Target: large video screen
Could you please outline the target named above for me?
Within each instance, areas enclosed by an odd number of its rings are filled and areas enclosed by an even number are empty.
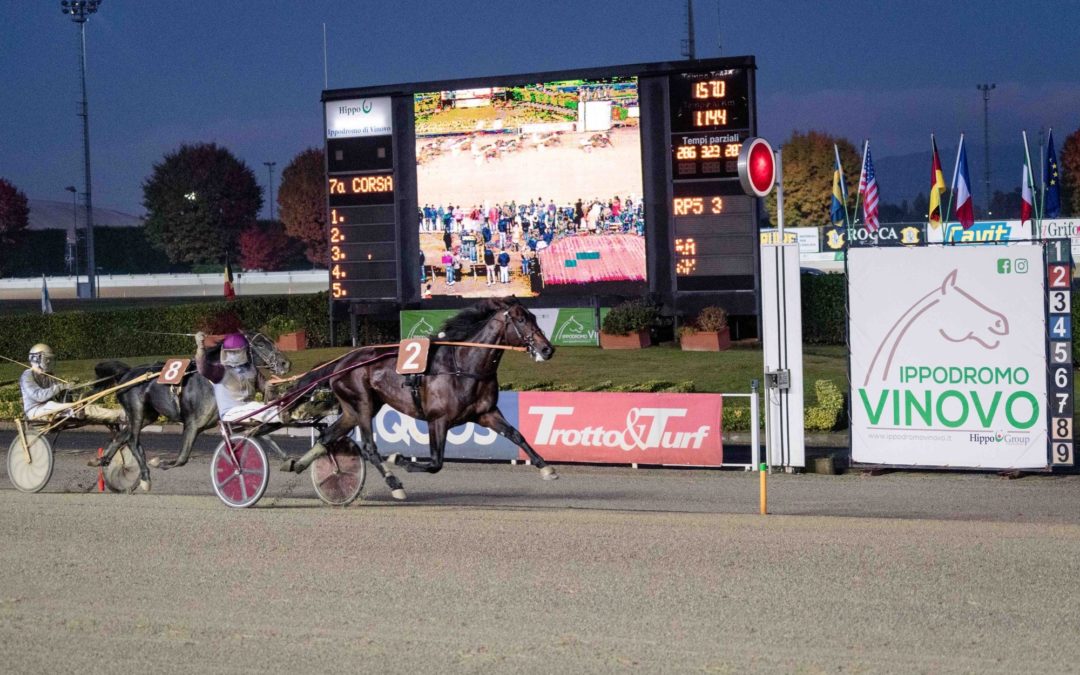
[[[589,292],[589,285],[607,282],[642,285],[646,280],[645,229],[641,162],[640,109],[636,77],[595,80],[568,80],[521,86],[491,87],[419,93],[414,95],[422,298],[443,295],[474,297],[501,295],[533,296],[563,292]]]

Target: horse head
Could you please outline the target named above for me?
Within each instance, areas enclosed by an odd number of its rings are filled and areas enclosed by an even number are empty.
[[[277,349],[274,341],[261,333],[246,333],[251,353],[254,358],[256,367],[266,367],[276,376],[286,375],[291,368],[291,363],[284,353]]]
[[[956,343],[972,340],[986,349],[996,349],[1002,337],[1009,334],[1009,326],[1007,317],[999,311],[993,309],[956,284],[958,271],[955,269],[944,278],[940,288],[940,311],[936,313],[941,323],[938,328],[940,335],[948,341]]]
[[[538,325],[534,314],[525,307],[515,297],[511,296],[506,298],[492,300],[496,305],[496,316],[501,317],[504,322],[503,336],[508,345],[522,347],[538,362],[548,360],[553,356],[555,349]]]

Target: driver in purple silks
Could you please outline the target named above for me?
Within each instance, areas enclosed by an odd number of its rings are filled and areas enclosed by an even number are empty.
[[[272,406],[258,414],[251,415],[265,406],[255,400],[256,392],[264,389],[265,382],[258,370],[250,361],[249,346],[245,335],[237,333],[226,336],[221,344],[220,363],[212,363],[207,359],[204,345],[205,334],[200,332],[195,335],[196,347],[196,364],[198,372],[209,380],[212,384],[220,420],[231,421],[250,415],[247,420],[258,422],[280,422],[278,410]]]

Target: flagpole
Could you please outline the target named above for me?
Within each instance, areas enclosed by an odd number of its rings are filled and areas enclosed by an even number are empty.
[[[954,172],[949,192],[950,192],[948,205],[943,215],[942,228],[943,226],[943,242],[947,244],[947,224],[949,217],[949,213],[952,208],[952,201],[955,194],[956,183],[958,175],[960,157],[963,149],[964,138],[964,134],[961,133],[956,159],[954,166]]]
[[[860,203],[862,193],[862,189],[863,172],[865,172],[866,159],[866,155],[868,148],[869,139],[864,139],[864,152],[862,157],[862,161],[860,169],[860,173],[859,186],[857,186],[857,198],[854,210],[855,220],[851,223],[852,227],[855,225],[858,219],[858,210]]]
[[[845,212],[845,216],[846,220],[845,224],[845,228],[850,224],[851,219],[847,204],[846,185],[838,151],[838,147],[836,143],[834,143],[834,150],[837,168],[840,179],[841,195],[843,199],[843,204]]]
[[[1042,188],[1040,200],[1039,212],[1044,214],[1045,208],[1045,199],[1047,187],[1045,171],[1046,160],[1044,156],[1042,160]],[[1047,147],[1052,146],[1052,127],[1048,130]]]
[[[1030,154],[1026,130],[1022,130],[1022,135],[1024,143],[1026,161],[1025,174],[1024,178],[1033,192],[1032,197],[1034,201],[1034,188]],[[1035,239],[1041,241],[1042,225],[1042,216],[1033,203],[1034,217],[1033,219],[1035,228],[1037,228]]]

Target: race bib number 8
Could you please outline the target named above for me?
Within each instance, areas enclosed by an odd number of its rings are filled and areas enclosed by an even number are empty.
[[[166,362],[157,380],[158,383],[170,385],[176,385],[180,384],[186,372],[191,359],[169,359]]]
[[[430,340],[426,338],[411,338],[401,342],[399,348],[396,369],[400,375],[423,374],[426,370]]]

